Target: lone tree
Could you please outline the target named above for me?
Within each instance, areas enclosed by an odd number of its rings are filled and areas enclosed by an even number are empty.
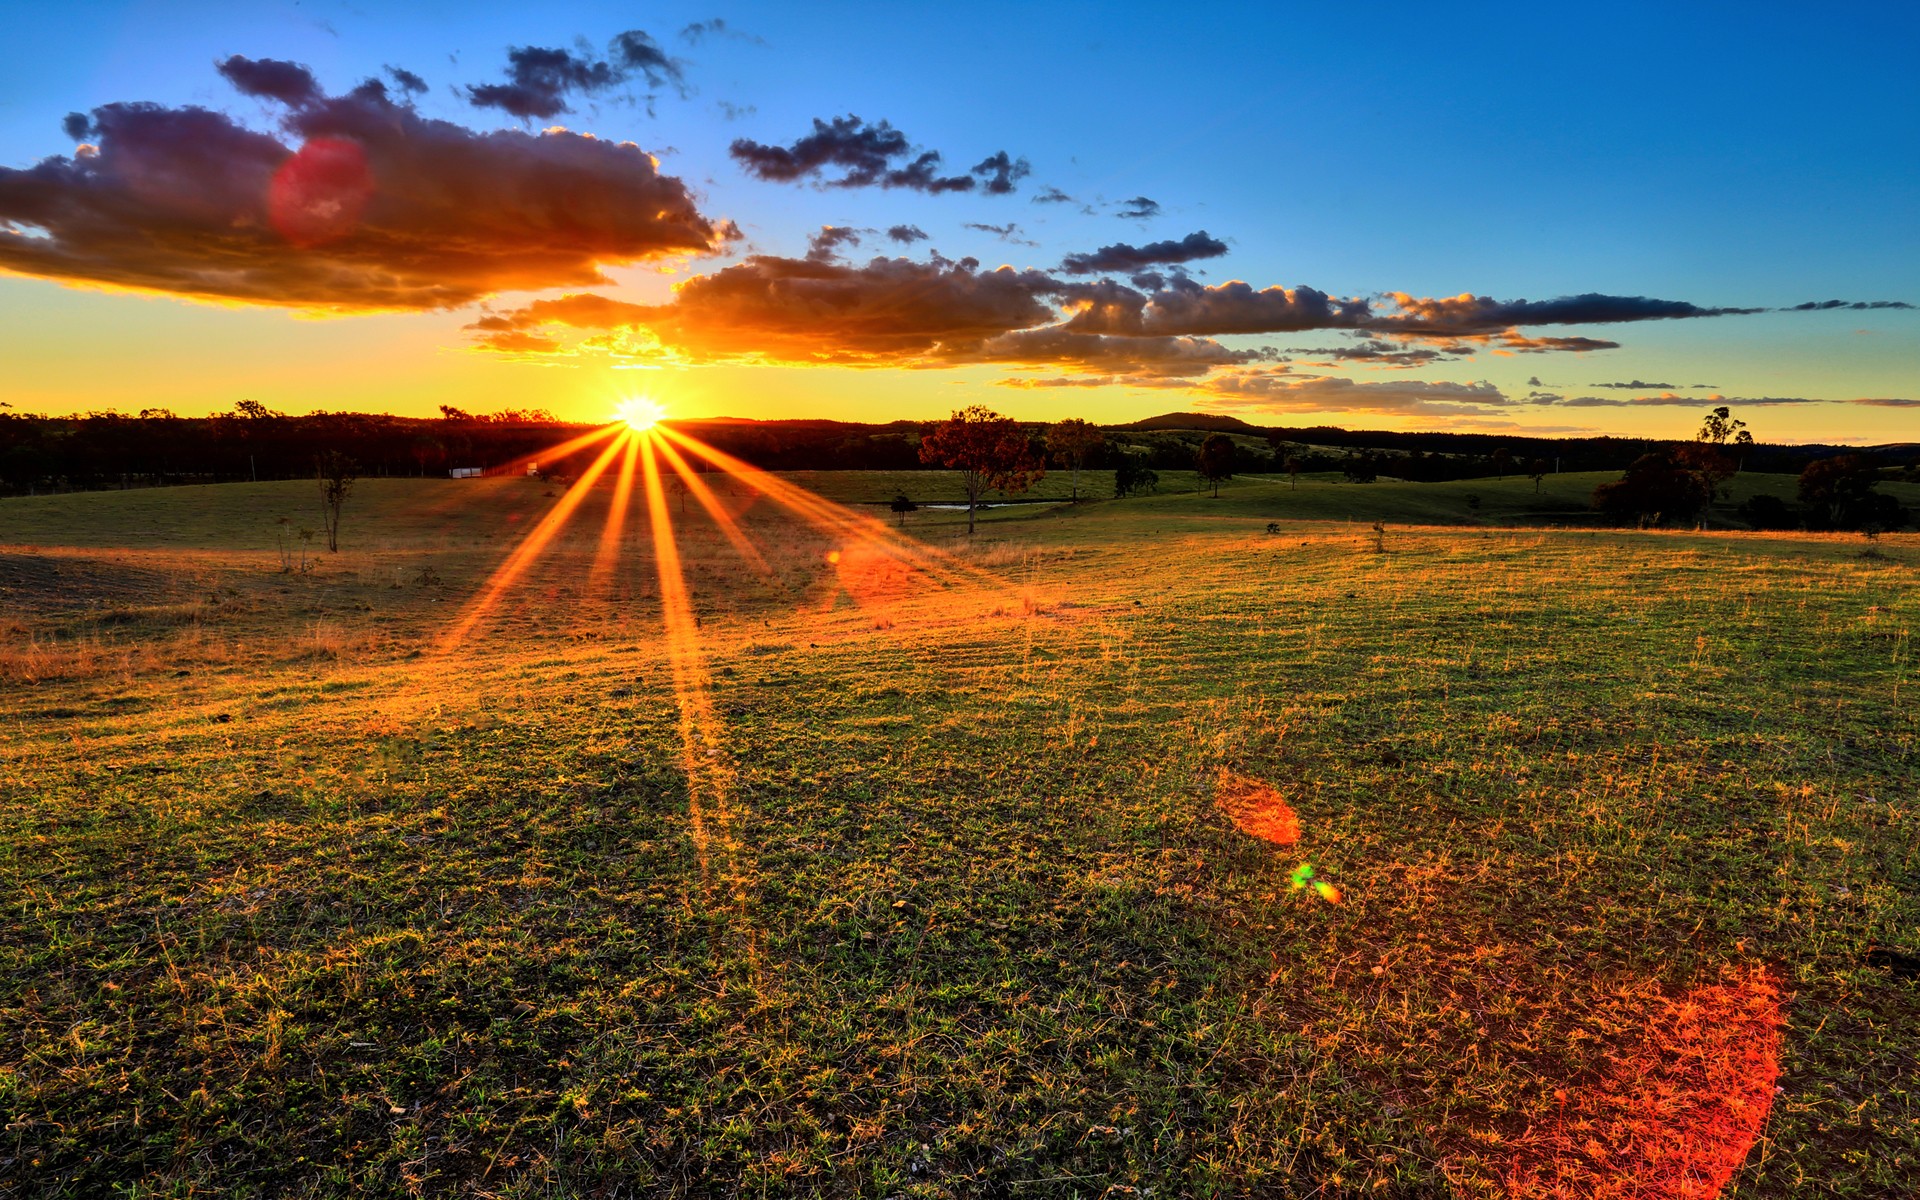
[[[1072,472],[1072,499],[1077,502],[1080,473],[1088,456],[1104,444],[1103,436],[1097,427],[1082,419],[1069,417],[1049,427],[1046,436],[1046,448],[1056,464],[1069,467]]]
[[[899,492],[889,506],[896,515],[900,524],[903,528],[906,514],[917,510],[919,506],[908,498],[904,492]]]
[[[1675,455],[1679,464],[1695,474],[1705,490],[1706,499],[1700,510],[1702,524],[1715,499],[1722,495],[1722,485],[1738,471],[1738,462],[1725,451],[1731,442],[1742,455],[1753,443],[1745,422],[1732,417],[1728,406],[1718,406],[1706,415],[1693,443],[1681,446]]]
[[[357,466],[353,459],[335,450],[328,450],[316,456],[316,475],[322,500],[323,520],[328,550],[337,552],[341,511],[356,479]]]
[[[1231,438],[1223,434],[1212,434],[1203,441],[1196,455],[1196,468],[1202,479],[1213,487],[1213,496],[1217,498],[1219,482],[1232,478],[1236,464],[1236,446]]]
[[[1535,458],[1529,463],[1528,474],[1535,483],[1536,495],[1540,494],[1544,479],[1550,472],[1550,465],[1544,458]]]
[[[1284,457],[1283,468],[1290,480],[1290,490],[1297,490],[1297,481],[1302,465],[1300,457],[1295,454],[1289,453]]]
[[[948,420],[924,429],[919,451],[921,462],[960,471],[968,505],[969,537],[975,530],[975,512],[980,498],[989,488],[1005,494],[1018,494],[1045,476],[1044,465],[1032,455],[1027,437],[1016,421],[977,404],[955,412]]]

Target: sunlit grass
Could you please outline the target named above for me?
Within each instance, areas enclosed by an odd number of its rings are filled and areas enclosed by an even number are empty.
[[[371,484],[316,574],[278,574],[266,491],[214,489],[90,498],[86,553],[6,552],[5,661],[27,663],[0,693],[1,1079],[10,1174],[29,1194],[220,1191],[561,1193],[628,1191],[1095,1194],[1498,1195],[1583,1156],[1580,1139],[1639,1119],[1656,1139],[1690,1119],[1688,1080],[1718,1078],[1699,1015],[1773,978],[1784,1006],[1779,1087],[1737,1195],[1892,1195],[1920,1170],[1920,1129],[1908,1090],[1920,1029],[1914,987],[1861,964],[1867,942],[1911,946],[1914,871],[1913,538],[1892,537],[1868,560],[1857,538],[1392,528],[1384,555],[1337,520],[1267,532],[1253,499],[1175,497],[990,525],[970,548],[939,518],[908,524],[917,551],[803,498],[707,474],[717,513],[630,438],[575,501],[531,481],[425,484]],[[436,647],[563,504],[571,509],[450,655]],[[1304,861],[1344,894],[1336,906],[1288,882]],[[1250,812],[1293,840],[1243,833]]]

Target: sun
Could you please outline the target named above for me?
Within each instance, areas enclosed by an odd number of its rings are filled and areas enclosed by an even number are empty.
[[[622,422],[632,431],[642,431],[650,429],[665,416],[664,408],[655,401],[642,397],[627,400],[618,405],[615,414],[615,420]]]

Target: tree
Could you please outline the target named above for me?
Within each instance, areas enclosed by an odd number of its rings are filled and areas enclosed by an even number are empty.
[[[1806,505],[1809,524],[1813,528],[1836,529],[1878,529],[1896,528],[1906,523],[1908,514],[1895,498],[1878,492],[1879,466],[1869,455],[1848,454],[1811,462],[1800,477],[1798,488],[1799,499]]]
[[[1696,441],[1717,446],[1726,446],[1730,440],[1735,440],[1738,433],[1746,428],[1746,422],[1731,417],[1730,408],[1726,406],[1718,406],[1705,416],[1700,430],[1696,437]],[[1752,439],[1748,433],[1744,445],[1751,445]]]
[[[1290,490],[1297,490],[1297,480],[1302,464],[1300,459],[1297,455],[1290,453],[1285,456],[1283,467],[1290,480]]]
[[[1143,464],[1137,456],[1122,451],[1116,462],[1114,476],[1116,498],[1123,498],[1136,492],[1151,492],[1157,488],[1158,478],[1157,473]]]
[[[341,511],[356,479],[357,466],[351,458],[335,450],[328,450],[316,456],[315,463],[323,510],[323,520],[328,550],[337,552]]]
[[[919,506],[909,499],[904,492],[899,492],[889,506],[897,516],[900,524],[903,528],[906,514],[917,510]]]
[[[1231,438],[1223,434],[1212,434],[1203,441],[1195,457],[1196,467],[1203,481],[1212,485],[1213,494],[1217,499],[1219,482],[1232,477],[1236,463],[1236,446]]]
[[[1350,452],[1342,462],[1342,469],[1348,480],[1354,483],[1371,483],[1377,481],[1378,469],[1376,461],[1371,453],[1354,454]]]
[[[453,406],[441,404],[439,409],[444,419],[451,422],[469,422],[474,419],[469,412]]]
[[[1512,464],[1512,454],[1506,447],[1499,447],[1492,453],[1492,463],[1498,475],[1499,479],[1503,480],[1506,472]]]
[[[1016,421],[978,405],[955,411],[948,420],[924,429],[919,451],[921,462],[960,471],[968,504],[969,537],[975,530],[975,511],[981,496],[990,489],[1006,494],[1018,494],[1045,476],[1044,465],[1032,456],[1027,437]]]
[[[1550,472],[1550,465],[1545,459],[1535,458],[1529,463],[1528,472],[1536,486],[1536,495],[1540,494],[1545,476]]]
[[[1711,489],[1699,474],[1680,461],[1676,451],[1655,451],[1634,461],[1619,481],[1598,486],[1592,494],[1593,508],[1616,518],[1637,518],[1643,527],[1668,518],[1690,521],[1704,508],[1711,496]]]
[[[1733,441],[1736,457],[1736,473],[1743,469],[1745,456],[1751,451],[1754,445],[1754,438],[1750,431],[1742,429],[1736,433]]]
[[[1077,502],[1080,472],[1088,456],[1105,443],[1103,435],[1097,427],[1082,419],[1071,418],[1055,423],[1046,433],[1046,448],[1057,464],[1070,467],[1072,472],[1072,499]]]

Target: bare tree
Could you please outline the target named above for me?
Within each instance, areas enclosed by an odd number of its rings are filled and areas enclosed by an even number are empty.
[[[337,451],[329,450],[316,456],[316,473],[322,500],[323,520],[328,550],[337,552],[341,511],[357,477],[357,464],[349,457]]]

